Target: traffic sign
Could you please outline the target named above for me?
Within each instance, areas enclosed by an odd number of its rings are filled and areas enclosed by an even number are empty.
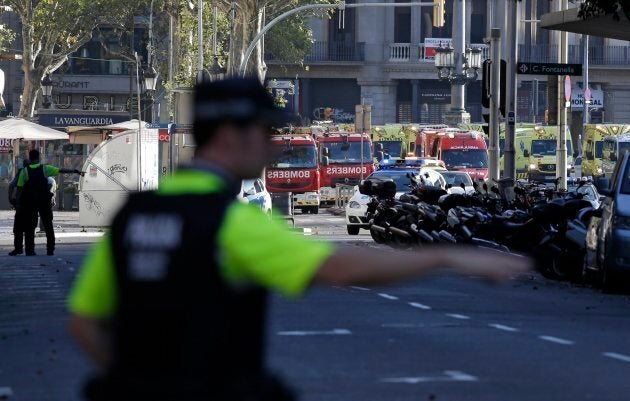
[[[570,102],[571,98],[571,91],[572,89],[571,84],[571,80],[569,75],[566,75],[565,77],[564,88],[565,100],[566,102]]]
[[[511,112],[508,112],[508,116],[507,121],[508,119],[508,125],[513,126],[515,125],[515,113],[513,111],[509,111]]]
[[[535,75],[565,75],[582,76],[582,64],[569,64],[547,63],[540,63],[518,62],[516,69],[518,74]]]
[[[588,86],[584,91],[584,100],[588,102],[589,101],[592,99],[592,93],[590,88]]]

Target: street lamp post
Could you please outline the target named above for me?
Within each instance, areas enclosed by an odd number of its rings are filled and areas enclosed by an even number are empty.
[[[477,48],[470,48],[466,49],[465,26],[466,15],[465,10],[465,0],[455,0],[453,3],[453,47],[438,48],[435,60],[435,65],[438,70],[438,78],[441,80],[448,80],[451,84],[451,102],[450,109],[445,118],[446,122],[456,125],[457,124],[470,122],[470,116],[465,109],[465,85],[478,79],[478,70],[481,66],[481,49]]]
[[[47,109],[50,108],[51,104],[52,90],[53,83],[49,76],[49,74],[46,74],[42,80],[41,83],[43,98],[43,104],[42,102],[43,107]]]

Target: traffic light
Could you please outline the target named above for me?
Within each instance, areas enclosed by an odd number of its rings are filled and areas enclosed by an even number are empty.
[[[490,60],[484,60],[482,68],[482,97],[481,102],[483,107],[488,108],[490,107],[490,96],[491,92],[490,88],[491,72],[490,70],[491,66]],[[500,112],[505,118],[506,114],[506,81],[507,63],[505,60],[501,60],[500,71]]]
[[[481,103],[484,108],[490,108],[490,100],[491,90],[490,86],[491,74],[490,70],[491,66],[491,60],[487,59],[483,61],[482,70],[482,96]]]
[[[445,23],[445,0],[434,0],[433,15],[433,26],[436,27],[443,27]]]

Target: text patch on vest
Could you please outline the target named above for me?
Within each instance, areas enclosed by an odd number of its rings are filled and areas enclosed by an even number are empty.
[[[141,281],[155,281],[164,279],[168,272],[171,251],[179,248],[182,239],[183,221],[180,215],[174,214],[137,214],[130,217],[124,236],[124,240],[128,253],[128,259],[129,275],[131,279]]]

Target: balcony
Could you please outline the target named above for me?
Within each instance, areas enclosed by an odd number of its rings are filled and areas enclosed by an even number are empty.
[[[412,55],[412,45],[409,43],[391,43],[389,46],[389,62],[396,63],[406,63],[410,62],[417,57],[417,61],[430,63],[434,63],[434,51],[435,47],[431,47],[427,46],[426,49],[424,44],[419,44],[417,56]],[[472,44],[471,47],[477,47],[482,49],[482,61],[490,57],[488,45],[483,44]]]
[[[620,46],[607,45],[605,46],[589,46],[589,62],[591,66],[626,66],[630,65],[630,45]],[[558,45],[542,44],[530,45],[532,46],[519,45],[518,61],[523,62],[546,63],[558,63]],[[568,63],[575,64],[583,64],[583,49],[582,45],[568,45]]]
[[[411,43],[391,43],[389,46],[389,62],[410,62],[410,57]]]
[[[324,63],[337,62],[361,62],[365,60],[365,43],[362,42],[349,45],[339,42],[315,41],[312,45],[309,53],[305,56],[304,61],[310,63],[316,63],[320,62]],[[273,63],[282,63],[283,61],[270,54],[265,54],[265,61]]]

